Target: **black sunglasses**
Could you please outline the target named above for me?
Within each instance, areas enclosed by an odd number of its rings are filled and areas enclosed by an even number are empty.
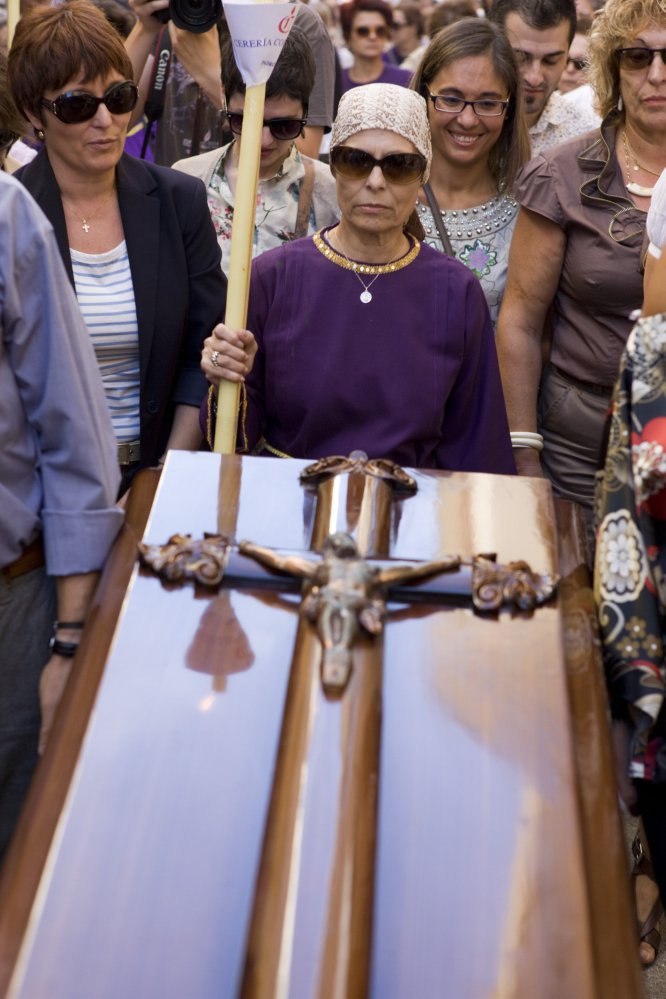
[[[633,47],[631,48],[623,48],[616,50],[619,60],[620,67],[630,70],[639,70],[644,69],[651,65],[655,56],[659,54],[663,62],[666,66],[666,48],[654,49],[643,47]]]
[[[364,150],[341,145],[330,150],[330,166],[343,177],[358,180],[364,179],[369,176],[375,166],[379,167],[388,182],[399,185],[406,185],[421,179],[426,169],[426,159],[419,153],[392,153],[378,160]]]
[[[100,105],[104,104],[111,114],[119,115],[129,113],[135,108],[138,97],[138,88],[132,81],[126,80],[110,87],[102,97],[97,97],[85,91],[69,91],[60,95],[53,101],[42,98],[39,104],[48,110],[61,121],[68,124],[79,123],[92,119],[95,115]]]
[[[388,38],[389,31],[388,27],[382,26],[369,26],[361,25],[353,29],[355,34],[363,38],[371,37],[371,33],[378,38]]]
[[[307,118],[297,118],[279,117],[263,121],[263,126],[268,128],[273,138],[278,141],[289,140],[295,140],[301,133],[306,124]],[[243,113],[226,111],[224,115],[228,118],[230,130],[236,135],[241,135],[243,123]]]

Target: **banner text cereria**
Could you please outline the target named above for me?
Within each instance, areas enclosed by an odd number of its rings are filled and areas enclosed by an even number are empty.
[[[234,46],[240,48],[251,48],[274,47],[279,48],[283,46],[285,39],[279,38],[272,39],[270,38],[259,38],[257,39],[234,39],[233,42]]]

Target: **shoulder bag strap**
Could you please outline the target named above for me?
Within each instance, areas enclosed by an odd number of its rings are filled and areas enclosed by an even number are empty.
[[[314,167],[311,161],[306,157],[302,157],[305,173],[300,188],[298,201],[296,223],[294,232],[295,238],[302,238],[307,235],[315,177]]]
[[[452,248],[448,234],[443,223],[440,210],[435,198],[430,183],[425,183],[423,188],[433,219],[435,225],[445,254],[454,257],[455,255]]]

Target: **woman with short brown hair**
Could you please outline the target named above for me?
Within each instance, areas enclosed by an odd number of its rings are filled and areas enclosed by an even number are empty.
[[[224,312],[226,281],[220,270],[220,254],[201,181],[123,154],[123,147],[138,91],[131,78],[132,68],[118,35],[99,10],[86,0],[72,0],[56,7],[34,7],[19,20],[9,58],[10,83],[15,101],[45,146],[38,156],[15,174],[38,201],[55,229],[62,257],[86,320],[100,368],[116,436],[125,490],[139,467],[157,464],[167,448],[195,448],[199,445],[198,408],[206,389],[198,364],[202,341]]]

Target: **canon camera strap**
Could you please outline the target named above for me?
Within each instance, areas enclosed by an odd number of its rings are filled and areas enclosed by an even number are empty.
[[[147,122],[141,153],[141,158],[145,158],[153,124],[162,117],[165,101],[166,87],[172,55],[172,43],[167,24],[162,27],[158,36],[155,47],[149,93],[144,106],[144,112]]]

